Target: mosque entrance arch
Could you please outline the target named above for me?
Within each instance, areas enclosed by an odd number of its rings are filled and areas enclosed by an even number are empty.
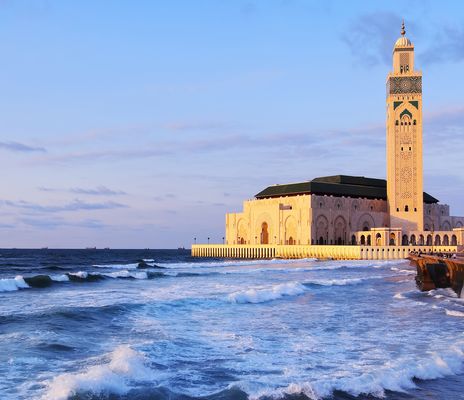
[[[269,244],[269,237],[268,226],[267,222],[263,222],[261,226],[261,231],[260,240],[261,244]]]
[[[346,236],[346,230],[347,224],[345,220],[342,216],[339,216],[335,219],[334,224],[334,242],[338,245],[340,245],[345,244]]]
[[[328,231],[329,227],[328,220],[324,215],[319,215],[316,220],[316,236],[318,239],[319,244],[327,244],[328,240]]]

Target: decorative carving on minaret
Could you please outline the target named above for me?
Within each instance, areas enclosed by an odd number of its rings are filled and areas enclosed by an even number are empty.
[[[422,93],[422,76],[411,76],[409,77],[390,77],[387,84],[387,95],[395,94]]]

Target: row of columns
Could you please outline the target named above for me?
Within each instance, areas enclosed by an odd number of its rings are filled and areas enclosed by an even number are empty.
[[[411,250],[418,251],[425,253],[431,252],[432,246],[349,246],[305,245],[247,246],[213,245],[194,245],[192,248],[192,256],[197,257],[226,258],[260,259],[283,258],[287,259],[310,258],[317,258],[322,259],[326,258],[341,259],[402,259],[407,258]],[[456,252],[457,248],[454,246],[433,246],[434,252]]]
[[[276,247],[255,247],[233,246],[218,246],[196,246],[192,247],[192,256],[201,257],[228,258],[262,259],[271,258],[276,258]]]

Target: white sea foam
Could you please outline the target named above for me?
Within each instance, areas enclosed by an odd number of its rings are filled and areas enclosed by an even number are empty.
[[[459,311],[455,310],[450,310],[445,308],[445,311],[447,315],[457,317],[464,317],[464,312]]]
[[[125,270],[120,270],[122,271],[118,271],[106,273],[99,274],[106,277],[115,278],[128,278],[143,279],[147,279],[148,277],[147,273],[144,271],[137,272]]]
[[[304,259],[280,259],[258,260],[240,260],[226,261],[206,262],[184,263],[156,263],[160,266],[168,268],[194,268],[217,267],[239,266],[244,265],[258,265],[281,264],[298,264],[310,262],[318,260],[315,258],[308,258]]]
[[[434,289],[427,292],[427,295],[437,298],[445,298],[443,297],[452,298],[458,298],[457,294],[450,288],[440,288],[438,289]]]
[[[73,273],[68,273],[71,275],[78,277],[82,279],[86,279],[88,276],[88,272],[84,271],[80,271]]]
[[[375,279],[380,277],[371,277],[369,278],[351,278],[329,279],[317,279],[306,281],[305,280],[305,284],[311,284],[325,286],[341,286],[358,284],[362,282],[367,279]]]
[[[342,391],[357,397],[362,394],[372,395],[376,397],[385,397],[385,390],[400,392],[415,388],[414,378],[425,380],[435,379],[462,373],[464,358],[464,343],[460,343],[441,353],[428,353],[425,359],[402,358],[396,361],[387,362],[384,366],[363,366],[362,370],[349,376],[338,378],[317,378],[310,382],[293,383],[284,388],[263,390],[250,396],[250,400],[256,400],[264,396],[275,398],[282,398],[287,395],[294,395],[303,394],[313,400],[331,397],[334,391]]]
[[[69,281],[69,277],[65,274],[61,274],[59,275],[50,275],[50,278],[54,281],[58,282],[62,282]]]
[[[93,265],[93,267],[99,268],[118,269],[126,270],[129,269],[137,269],[139,264],[137,263],[131,263],[127,264],[117,264],[97,265]]]
[[[395,267],[393,267],[389,268],[393,271],[398,272],[405,275],[415,275],[416,273],[416,271],[411,269],[403,269]]]
[[[401,293],[396,293],[393,297],[396,299],[405,299],[405,296]]]
[[[24,280],[22,276],[19,275],[14,278],[10,278],[0,279],[0,292],[13,291],[15,291],[21,289],[29,288],[29,286]]]
[[[65,373],[57,376],[47,384],[47,390],[42,399],[45,400],[65,400],[74,395],[84,392],[88,392],[96,394],[112,394],[121,395],[126,393],[130,388],[131,381],[155,380],[154,372],[145,365],[145,359],[143,355],[127,346],[119,346],[113,352],[109,354],[109,362],[105,364],[96,365],[89,367],[86,371],[77,373]]]
[[[287,283],[265,288],[254,288],[244,291],[240,291],[232,293],[227,296],[227,300],[233,303],[237,303],[241,304],[248,303],[261,303],[279,299],[285,296],[299,295],[305,292],[305,287],[299,283]]]

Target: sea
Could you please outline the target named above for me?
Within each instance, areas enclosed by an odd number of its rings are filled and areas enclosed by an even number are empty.
[[[191,257],[187,250],[17,250],[0,250],[0,399],[104,400],[229,400],[402,399],[464,399],[464,301],[450,290],[419,291],[415,286],[415,270],[407,261],[262,260],[204,259]]]

